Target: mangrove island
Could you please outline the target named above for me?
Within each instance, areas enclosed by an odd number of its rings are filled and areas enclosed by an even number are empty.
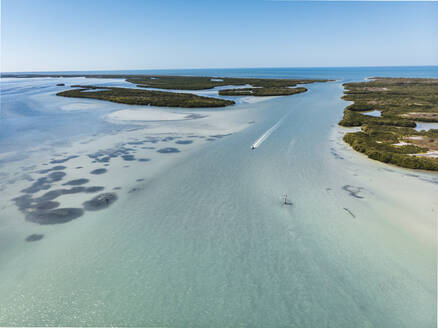
[[[345,127],[361,127],[361,131],[345,133],[344,140],[356,150],[366,154],[369,158],[407,168],[438,171],[438,129],[416,131],[417,122],[438,122],[438,79],[402,78],[374,78],[370,81],[357,83],[344,83],[345,91],[344,100],[353,101],[353,103],[345,108],[343,118],[338,124]],[[380,113],[376,116],[370,116],[369,112]]]
[[[299,79],[271,79],[249,78],[236,78],[193,76],[172,76],[150,75],[55,75],[28,74],[24,75],[11,75],[17,77],[75,77],[98,78],[124,78],[127,82],[135,84],[137,88],[104,87],[89,85],[72,85],[73,89],[57,93],[57,96],[95,99],[135,105],[147,105],[163,107],[203,108],[214,107],[223,107],[235,104],[234,100],[201,96],[190,93],[175,92],[170,90],[203,90],[223,86],[245,86],[241,88],[233,88],[218,90],[218,96],[286,96],[306,92],[306,87],[295,87],[300,84],[306,84],[318,82],[327,82],[331,80]],[[164,89],[170,91],[154,90],[149,89]],[[8,74],[3,76],[10,77]]]

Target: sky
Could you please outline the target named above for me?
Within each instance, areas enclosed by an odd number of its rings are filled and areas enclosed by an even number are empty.
[[[344,1],[339,2],[236,0],[208,1],[128,0],[1,0],[1,72],[155,69],[261,67],[309,67],[438,65],[438,2]]]

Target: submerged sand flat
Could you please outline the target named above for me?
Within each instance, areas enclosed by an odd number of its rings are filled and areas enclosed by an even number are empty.
[[[68,142],[40,144],[20,159],[18,150],[5,151],[0,175],[2,197],[0,203],[0,325],[183,326],[237,326],[436,327],[436,233],[438,178],[437,174],[401,169],[370,160],[352,150],[342,142],[343,128],[336,127],[345,106],[340,83],[310,85],[308,93],[237,106],[226,110],[175,110],[127,107],[108,103],[95,117],[104,127],[94,133],[72,136]],[[39,216],[26,219],[30,197],[49,212],[58,208],[78,209],[52,213],[47,220]],[[252,144],[278,123],[281,118],[281,122],[256,150],[250,150]],[[281,205],[284,192],[293,206]],[[50,96],[37,94],[41,102],[54,100]],[[94,114],[92,108],[73,112],[82,113]],[[27,196],[17,201],[10,200],[23,194]],[[73,104],[70,99],[56,106]],[[64,222],[42,224],[55,219]]]

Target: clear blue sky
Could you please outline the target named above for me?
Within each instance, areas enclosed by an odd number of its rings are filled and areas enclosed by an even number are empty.
[[[2,71],[99,70],[136,69],[231,67],[289,67],[438,65],[438,2],[347,2],[273,1],[222,1],[112,0],[2,0],[1,29],[2,42],[1,53]]]

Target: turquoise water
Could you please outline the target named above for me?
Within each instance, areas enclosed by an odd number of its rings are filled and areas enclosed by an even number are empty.
[[[117,180],[134,180],[144,174],[146,180],[136,183],[136,192],[128,192],[128,184],[118,191],[119,199],[106,210],[87,213],[76,220],[63,224],[42,226],[26,221],[9,201],[15,194],[14,184],[3,186],[4,205],[0,217],[0,325],[129,326],[158,326],[339,327],[436,327],[436,224],[438,205],[438,178],[436,174],[404,170],[372,161],[352,151],[342,143],[342,129],[336,126],[346,105],[340,98],[343,92],[340,82],[310,85],[307,93],[250,104],[240,104],[233,110],[251,124],[239,132],[204,143],[196,139],[190,151],[178,144],[180,155],[156,155],[155,150],[136,148],[135,157],[142,151],[151,152],[151,166],[131,166],[125,169],[112,160],[107,168],[112,174],[88,178],[109,188],[115,186]],[[66,114],[70,120],[91,116],[89,123],[99,122],[98,127],[87,135],[87,129],[71,132],[60,145],[48,143],[46,152],[51,156],[56,151],[78,154],[71,162],[95,168],[87,157],[74,141],[92,134],[93,143],[111,134],[120,142],[126,136],[152,135],[151,126],[114,125],[105,122],[102,115],[123,107],[104,102],[104,107]],[[1,166],[9,180],[22,163],[8,158]],[[44,234],[44,239],[26,243],[23,238],[31,233]],[[272,132],[254,151],[249,148],[273,126]],[[38,154],[40,162],[31,154],[26,160],[40,167],[43,155]],[[75,178],[74,165],[67,161],[67,176]],[[282,195],[286,193],[293,205],[282,205]],[[42,97],[41,104],[52,99],[48,90]],[[171,141],[159,141],[155,146],[175,144]],[[403,69],[393,73],[401,77]],[[74,196],[65,201],[74,203]],[[184,134],[176,128],[175,135]],[[20,180],[16,184],[30,184]],[[418,75],[427,74],[419,69]]]
[[[401,77],[436,77],[438,74],[438,66],[425,66],[399,67],[395,66],[393,67],[342,67],[314,68],[310,67],[306,68],[260,68],[206,69],[148,70],[129,70],[107,71],[75,71],[67,72],[63,71],[57,72],[38,72],[41,74],[104,74],[148,74],[209,76],[232,77],[249,77],[272,78],[304,78],[321,79],[326,78],[343,80],[347,81],[361,79],[378,76]],[[31,72],[29,74],[35,74]]]

